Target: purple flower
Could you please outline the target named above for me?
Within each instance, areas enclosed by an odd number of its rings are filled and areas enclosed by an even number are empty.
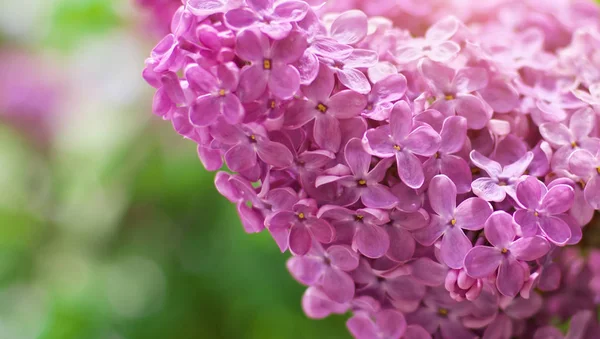
[[[503,167],[498,163],[482,155],[476,151],[470,152],[470,158],[475,166],[485,171],[489,177],[482,177],[475,180],[471,185],[473,193],[487,201],[498,202],[502,202],[505,198],[507,194],[514,198],[515,196],[515,188],[520,178],[524,173],[533,159],[533,153],[528,152],[515,162],[509,165]]]
[[[237,96],[233,93],[237,88],[239,80],[237,66],[230,64],[223,64],[218,66],[214,66],[210,73],[197,65],[192,65],[185,70],[186,77],[191,87],[196,90],[201,94],[190,107],[189,115],[191,123],[195,126],[208,126],[215,122],[218,116],[223,116],[225,120],[230,124],[236,124],[240,122],[244,114],[244,109]]]
[[[568,224],[559,217],[561,215],[569,210],[573,204],[574,198],[574,192],[573,188],[567,185],[555,185],[549,189],[540,181],[536,178],[531,176],[518,184],[516,190],[516,196],[520,205],[514,215],[515,222],[520,225],[522,230],[523,236],[530,237],[538,234],[538,229],[549,240],[555,244],[560,245],[564,245],[571,238],[571,232]]]
[[[388,187],[380,183],[383,179],[390,164],[388,161],[382,160],[370,171],[371,157],[363,148],[361,140],[356,138],[349,141],[346,146],[344,152],[349,171],[342,172],[343,175],[323,175],[317,178],[316,187],[335,182],[345,188],[344,196],[341,200],[345,205],[349,205],[353,204],[359,200],[366,206],[372,208],[393,208],[398,202],[398,198],[392,194]]]
[[[387,213],[380,210],[370,208],[360,209],[354,211],[342,207],[331,205],[326,205],[321,207],[318,213],[318,218],[324,218],[331,221],[336,230],[337,237],[336,241],[341,242],[348,242],[362,254],[367,257],[372,258],[380,258],[387,252],[390,245],[390,240],[387,233],[381,226],[390,220]]]
[[[592,109],[586,107],[576,111],[571,117],[568,127],[561,123],[555,122],[550,122],[540,125],[540,132],[546,141],[558,149],[553,158],[553,169],[568,167],[568,160],[573,151],[580,148],[592,151],[600,149],[600,139],[589,136],[595,125],[595,115]]]
[[[311,248],[313,240],[326,244],[331,243],[335,237],[335,229],[326,221],[316,217],[317,211],[316,201],[308,199],[303,199],[294,204],[291,210],[284,210],[278,211],[269,216],[265,222],[269,230],[273,233],[277,233],[287,235],[287,242],[279,245],[283,252],[288,247],[293,254],[302,256],[308,253]]]
[[[600,210],[600,149],[595,155],[585,150],[578,150],[573,153],[569,159],[569,168],[572,173],[582,178],[585,184],[584,195],[585,199],[590,206],[596,210]]]
[[[479,198],[469,198],[456,207],[456,186],[446,175],[437,175],[431,181],[428,192],[428,196],[431,207],[435,214],[431,214],[431,221],[427,227],[414,233],[415,240],[425,246],[430,246],[442,236],[440,251],[442,261],[451,268],[458,269],[463,267],[463,261],[466,254],[472,247],[471,242],[464,233],[463,229],[468,230],[480,230],[492,212],[492,208],[488,202]]]
[[[343,90],[332,95],[335,84],[334,73],[326,66],[321,64],[317,78],[311,85],[303,87],[302,91],[306,98],[305,100],[295,102],[293,107],[286,113],[285,120],[285,125],[291,128],[298,128],[314,120],[313,135],[318,145],[323,148],[330,151],[335,152],[339,150],[342,137],[339,124],[339,119],[348,119],[358,116],[367,104],[366,96],[350,90]]]
[[[224,122],[220,122],[210,128],[211,133],[216,141],[224,145],[226,151],[224,157],[229,168],[235,172],[239,172],[250,169],[257,165],[257,157],[267,164],[280,168],[289,167],[292,163],[293,157],[290,151],[282,144],[270,141],[265,130],[260,125],[252,124],[241,125],[240,127],[233,126]]]
[[[407,79],[401,74],[392,74],[375,83],[371,91],[368,96],[366,109],[363,113],[364,116],[370,119],[381,121],[389,119],[390,113],[393,107],[393,102],[400,100],[405,94],[407,87]]]
[[[390,158],[395,156],[398,174],[401,180],[408,186],[414,189],[421,187],[425,181],[422,165],[417,155],[424,156],[431,156],[437,152],[440,146],[441,138],[429,125],[423,124],[415,126],[413,122],[412,111],[409,105],[405,101],[400,101],[395,104],[390,117],[390,124],[386,125],[367,131],[363,139],[369,153],[375,156],[386,158]]]
[[[436,98],[436,100],[431,107],[441,112],[447,116],[458,115],[465,117],[467,121],[467,126],[471,129],[480,129],[486,126],[492,115],[493,111],[485,101],[472,93],[486,87],[488,82],[488,77],[487,72],[484,68],[472,67],[466,67],[456,71],[453,68],[425,59],[419,63],[419,69],[423,76],[429,81],[431,89]]]
[[[288,36],[292,30],[292,23],[300,21],[304,18],[309,10],[309,6],[304,1],[290,0],[281,1],[267,0],[246,0],[248,7],[243,7],[231,10],[226,13],[224,18],[227,25],[233,29],[240,30],[246,28],[257,27],[263,33],[275,40],[281,40]]]
[[[342,245],[333,245],[324,250],[319,246],[314,246],[312,251],[303,256],[296,256],[289,259],[287,263],[288,271],[300,282],[309,286],[319,286],[332,301],[339,303],[345,303],[350,301],[354,296],[355,287],[354,282],[347,272],[351,271],[357,268],[359,263],[359,255],[349,247]]]
[[[470,276],[476,278],[484,278],[492,274],[498,269],[496,284],[499,292],[505,296],[514,297],[522,287],[526,277],[526,268],[522,267],[523,262],[535,260],[545,255],[550,249],[550,245],[543,237],[537,236],[516,239],[516,228],[513,222],[513,218],[507,213],[502,211],[497,211],[492,214],[487,221],[484,228],[486,239],[493,246],[475,246],[468,253],[464,261],[465,269]]]
[[[378,56],[376,52],[364,49],[354,49],[348,56],[339,60],[333,60],[329,65],[332,70],[336,73],[337,77],[341,84],[352,90],[362,94],[368,94],[371,90],[371,86],[366,76],[359,68],[368,68],[374,66],[378,61]]]
[[[393,52],[395,60],[400,64],[407,64],[418,60],[425,57],[438,62],[447,62],[458,54],[460,50],[460,46],[456,43],[450,40],[456,33],[460,26],[460,22],[454,17],[447,17],[429,28],[426,33],[424,39],[415,39],[403,44]]]
[[[452,116],[445,119],[440,134],[441,140],[439,150],[423,164],[423,168],[426,182],[430,181],[435,175],[442,174],[446,175],[453,181],[457,188],[458,193],[465,193],[471,190],[472,174],[468,163],[460,156],[454,155],[462,149],[466,140],[467,134],[467,124],[465,118],[457,116]]]
[[[300,84],[300,76],[297,69],[290,64],[299,59],[306,49],[307,43],[303,34],[297,31],[291,32],[285,39],[276,41],[271,45],[267,36],[253,29],[246,29],[239,33],[236,40],[235,52],[242,59],[251,63],[250,66],[244,67],[240,74],[240,96],[243,102],[249,102],[257,99],[264,93],[267,88],[276,96],[281,99],[289,99],[298,91]]]

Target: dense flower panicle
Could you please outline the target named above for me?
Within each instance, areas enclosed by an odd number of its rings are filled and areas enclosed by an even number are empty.
[[[233,173],[219,172],[214,181],[219,192],[235,204],[246,232],[268,231],[282,252],[291,251],[288,268],[293,277],[308,287],[301,303],[307,315],[316,319],[352,311],[347,327],[355,338],[563,338],[556,325],[572,320],[567,338],[592,338],[598,326],[594,311],[600,300],[600,274],[594,250],[587,258],[566,247],[580,242],[600,203],[600,53],[600,26],[598,7],[587,0],[566,0],[547,2],[502,0],[471,3],[459,0],[336,1],[266,0],[188,0],[174,13],[170,33],[158,43],[147,60],[143,76],[156,90],[152,111],[172,123],[176,132],[198,144],[198,156],[208,170],[218,170],[225,164]]]

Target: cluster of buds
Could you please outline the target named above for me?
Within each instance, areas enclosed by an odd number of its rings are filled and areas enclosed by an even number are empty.
[[[172,32],[162,39],[147,58],[143,78],[157,90],[153,102],[153,113],[171,122],[176,132],[197,144],[199,158],[208,170],[218,171],[225,163],[231,172],[219,171],[214,181],[219,192],[235,204],[246,232],[269,232],[282,252],[291,252],[287,267],[294,278],[308,287],[301,303],[306,314],[314,318],[352,311],[347,327],[356,339],[441,338],[563,338],[557,326],[572,320],[568,338],[592,338],[598,328],[595,313],[600,286],[593,260],[579,255],[571,246],[580,243],[600,206],[600,10],[590,1],[485,1],[478,5],[456,0],[339,1],[263,0],[188,0],[173,14]]]

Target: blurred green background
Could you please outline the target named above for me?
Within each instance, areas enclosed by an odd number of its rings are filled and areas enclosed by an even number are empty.
[[[285,267],[286,256],[281,254],[268,234],[245,235],[233,206],[215,192],[212,173],[206,172],[198,160],[194,143],[179,138],[169,124],[150,114],[153,90],[141,80],[142,62],[160,36],[146,28],[148,18],[129,0],[3,0],[0,11],[0,339],[65,339],[238,338],[242,339],[297,338],[347,338],[343,316],[318,321],[310,320],[302,313],[300,303],[304,289],[290,277]]]

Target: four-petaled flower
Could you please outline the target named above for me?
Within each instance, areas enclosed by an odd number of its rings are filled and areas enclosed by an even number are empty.
[[[387,158],[395,157],[398,175],[403,182],[408,186],[414,189],[420,188],[423,184],[425,179],[421,161],[417,156],[431,156],[435,154],[440,147],[441,138],[437,132],[430,126],[426,124],[414,124],[412,110],[406,101],[400,101],[395,104],[390,116],[390,124],[381,126],[367,131],[363,139],[365,146],[370,154],[378,157]]]
[[[451,268],[458,269],[463,267],[463,259],[472,246],[471,242],[464,233],[463,229],[475,231],[482,229],[484,224],[493,211],[491,205],[481,198],[469,198],[456,207],[457,190],[453,182],[446,175],[438,175],[432,179],[429,187],[428,194],[431,207],[435,213],[430,216],[430,222],[427,227],[414,233],[415,240],[425,246],[430,246],[442,236],[440,251],[442,261]]]
[[[506,296],[515,297],[525,282],[527,267],[523,266],[525,261],[535,260],[545,255],[550,249],[550,245],[542,236],[535,236],[516,239],[516,228],[513,222],[513,218],[507,213],[502,211],[497,211],[492,214],[487,221],[484,228],[486,238],[492,246],[474,246],[465,257],[464,264],[468,274],[475,278],[484,278],[492,274],[498,269],[496,284],[499,292]]]

